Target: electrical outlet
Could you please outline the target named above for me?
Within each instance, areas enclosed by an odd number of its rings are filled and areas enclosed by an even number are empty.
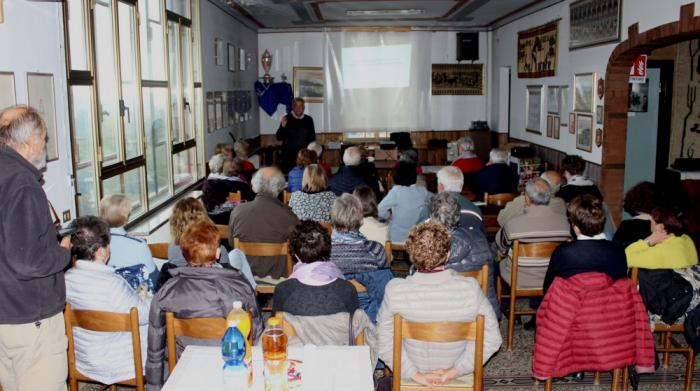
[[[65,210],[64,212],[63,210],[62,217],[63,223],[68,222],[70,219],[71,221],[71,215],[70,210]]]

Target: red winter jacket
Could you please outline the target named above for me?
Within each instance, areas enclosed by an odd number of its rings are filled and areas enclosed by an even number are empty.
[[[605,274],[596,272],[589,272],[576,275],[567,279],[555,278],[538,310],[536,319],[537,327],[532,365],[534,377],[541,380],[557,377],[562,377],[578,371],[604,371],[636,364],[638,373],[654,372],[654,343],[646,310],[635,285],[627,278],[613,280]]]

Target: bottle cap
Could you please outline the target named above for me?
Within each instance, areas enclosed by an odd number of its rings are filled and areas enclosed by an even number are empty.
[[[278,326],[282,323],[280,323],[280,319],[275,317],[270,317],[268,320],[268,325],[271,326]]]
[[[237,300],[233,302],[233,309],[242,309],[242,302]]]
[[[228,322],[228,327],[237,327],[239,323],[239,321],[237,320],[231,320],[229,321]]]

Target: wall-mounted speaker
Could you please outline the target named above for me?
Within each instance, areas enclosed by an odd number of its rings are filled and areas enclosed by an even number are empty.
[[[457,34],[457,46],[456,51],[457,55],[456,57],[457,61],[467,60],[474,61],[479,59],[479,36],[478,32],[462,32]]]

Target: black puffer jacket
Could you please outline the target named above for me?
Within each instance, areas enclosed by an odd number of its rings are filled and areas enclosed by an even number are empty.
[[[639,291],[647,310],[653,314],[660,315],[662,320],[667,324],[673,324],[688,311],[688,308],[693,296],[693,289],[690,283],[679,274],[670,269],[639,269]]]

